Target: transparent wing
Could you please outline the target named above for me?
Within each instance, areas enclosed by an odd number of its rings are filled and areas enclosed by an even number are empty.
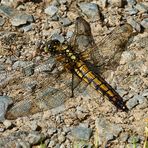
[[[112,69],[119,63],[120,57],[122,53],[125,48],[129,39],[132,35],[133,30],[131,25],[127,24],[126,24],[122,26],[117,26],[110,34],[103,38],[100,42],[96,44],[94,40],[91,32],[91,28],[88,22],[81,17],[78,17],[76,20],[75,29],[74,34],[70,42],[73,47],[76,47],[75,50],[82,55],[82,60],[88,61],[96,65],[97,66],[99,66],[100,71],[107,69]]]

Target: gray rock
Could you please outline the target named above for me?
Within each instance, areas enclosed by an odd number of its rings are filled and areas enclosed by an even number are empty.
[[[5,5],[0,5],[0,13],[4,14],[5,15],[10,18],[13,17],[16,13],[16,11],[10,7]]]
[[[106,141],[113,140],[114,137],[117,137],[122,130],[122,127],[118,125],[114,124],[111,123],[104,118],[97,118],[96,121],[96,126],[98,135],[96,136],[98,136],[98,140],[99,144],[106,143],[108,142]]]
[[[15,0],[1,0],[1,4],[8,6],[13,6],[14,3],[18,1]]]
[[[56,33],[52,35],[52,39],[55,40],[53,39],[59,40],[62,44],[64,41],[64,37],[61,35]]]
[[[56,143],[54,140],[51,140],[48,146],[48,147],[52,147],[50,148],[55,147]]]
[[[110,5],[114,6],[115,7],[120,7],[118,8],[123,7],[123,0],[109,0]]]
[[[133,108],[137,105],[138,105],[138,98],[136,94],[135,96],[128,101],[127,102],[126,104],[128,109],[132,109]]]
[[[140,93],[143,97],[147,97],[148,99],[148,89],[145,89],[144,91]]]
[[[1,133],[4,132],[5,129],[4,128],[0,128],[0,131]]]
[[[1,16],[0,19],[0,26],[3,26],[5,22],[5,18],[4,20]]]
[[[58,12],[58,8],[56,6],[52,5],[50,6],[48,6],[45,10],[44,12],[52,17]]]
[[[30,25],[24,25],[22,28],[24,31],[25,32],[31,31],[32,29],[32,24],[28,24]]]
[[[11,23],[13,26],[17,26],[24,25],[25,24],[34,22],[34,17],[31,15],[30,15],[23,13],[19,13],[21,14],[14,15],[11,19]]]
[[[141,27],[139,23],[136,22],[133,18],[129,18],[127,21],[129,24],[139,32],[141,31]]]
[[[136,0],[127,0],[128,5],[132,6],[136,4]]]
[[[134,143],[132,142],[137,143],[140,141],[139,137],[136,136],[132,137],[134,136],[130,137],[128,140],[128,143]]]
[[[137,3],[135,7],[135,8],[141,12],[142,12],[145,13],[143,12],[148,12],[148,5],[147,5],[145,1],[145,3],[143,2],[139,3]]]
[[[47,73],[52,71],[55,65],[55,59],[53,58],[49,58],[50,59],[45,62],[45,63],[38,65],[40,66],[35,67],[34,73],[35,72],[36,73],[47,72]]]
[[[12,99],[10,97],[6,96],[0,96],[0,122],[4,120],[5,118],[5,116],[8,106],[13,103]]]
[[[19,68],[29,67],[31,65],[32,67],[33,63],[33,62],[20,61],[16,61],[12,66],[13,69],[16,70],[21,69]]]
[[[12,128],[12,124],[11,121],[7,120],[6,119],[3,123],[6,129],[10,128],[11,126]]]
[[[125,9],[125,12],[131,15],[134,15],[138,13],[138,10],[136,8],[128,7]]]
[[[49,128],[47,132],[47,133],[50,138],[53,134],[57,133],[57,129],[55,128]]]
[[[78,5],[84,14],[86,14],[89,18],[94,19],[95,18],[96,19],[100,19],[100,14],[98,5],[94,3],[90,3],[82,2],[83,3],[79,3]]]
[[[61,18],[60,21],[61,24],[66,27],[67,26],[71,25],[73,23],[68,19],[70,18],[65,17],[67,18]]]
[[[63,143],[66,139],[65,135],[61,134],[58,136],[58,143]]]
[[[39,133],[40,132],[34,132],[36,131],[29,133],[28,137],[27,137],[30,144],[34,145],[42,142],[43,140],[44,142],[45,136],[44,135]]]
[[[30,148],[31,147],[30,143],[29,143],[25,141],[18,141],[20,142],[16,142],[16,148]]]
[[[148,29],[148,18],[146,18],[141,21],[141,25],[146,29]]]
[[[75,139],[80,140],[89,140],[92,133],[92,129],[84,127],[78,126],[72,129],[72,134]]]
[[[121,132],[120,137],[121,142],[126,142],[129,136],[129,134],[127,133],[122,133]]]
[[[136,57],[135,53],[131,51],[124,51],[121,56],[120,64],[125,64],[129,62],[134,60]]]

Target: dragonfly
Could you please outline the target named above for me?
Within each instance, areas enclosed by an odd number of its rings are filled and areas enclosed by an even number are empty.
[[[25,99],[21,101],[17,102],[11,107],[9,109],[6,114],[6,119],[15,119],[18,117],[36,113],[37,112],[50,109],[59,106],[65,102],[67,97],[71,97],[69,95],[70,93],[73,98],[75,94],[74,90],[79,87],[80,83],[85,83],[85,90],[89,85],[95,90],[100,93],[110,101],[114,105],[119,109],[123,111],[129,111],[125,103],[122,98],[105,80],[101,74],[99,74],[97,69],[101,70],[100,65],[103,65],[104,69],[111,63],[114,65],[120,58],[121,54],[123,51],[123,46],[125,47],[129,39],[132,35],[133,30],[131,25],[125,24],[121,26],[117,26],[111,33],[100,42],[99,46],[96,45],[91,32],[91,28],[89,23],[82,17],[78,17],[76,20],[74,33],[72,37],[69,42],[60,43],[60,41],[53,39],[48,41],[44,44],[44,48],[46,52],[48,52],[52,55],[49,59],[49,64],[53,60],[52,56],[56,57],[56,59],[60,64],[64,65],[64,69],[68,70],[72,75],[71,81],[64,84],[61,83],[61,89],[54,87],[49,86],[47,91],[45,91],[44,95],[30,96],[29,99]],[[51,79],[47,79],[47,75],[46,74],[43,80],[42,85],[48,85],[52,82],[53,76]],[[63,80],[55,78],[54,82],[58,81],[63,82]],[[30,85],[34,86],[33,82],[32,80]],[[77,77],[77,81],[75,83],[75,77]],[[52,64],[52,68],[56,65]],[[22,79],[20,83],[24,83]],[[35,93],[40,94],[40,91]],[[37,71],[40,68],[36,68]],[[37,75],[34,80],[38,77]]]

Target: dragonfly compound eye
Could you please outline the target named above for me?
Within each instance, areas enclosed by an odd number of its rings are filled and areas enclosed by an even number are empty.
[[[46,43],[46,51],[49,51],[51,54],[55,54],[57,51],[57,49],[60,44],[61,43],[57,40],[50,40],[50,41]]]

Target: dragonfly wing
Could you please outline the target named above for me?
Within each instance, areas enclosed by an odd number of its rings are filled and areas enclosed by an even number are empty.
[[[133,30],[132,26],[128,24],[125,24],[121,26],[118,26],[108,35],[101,40],[98,45],[98,48],[95,47],[92,51],[93,57],[95,60],[98,66],[102,65],[106,67],[106,69],[113,69],[119,62],[122,52],[124,51],[127,44],[129,40],[129,39],[133,34]],[[100,55],[101,56],[101,60],[100,61],[100,56],[99,58],[96,56]]]

